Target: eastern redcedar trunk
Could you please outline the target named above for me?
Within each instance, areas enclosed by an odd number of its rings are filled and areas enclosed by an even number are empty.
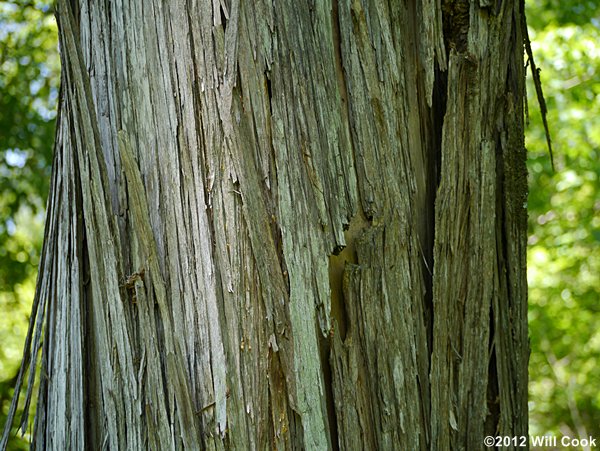
[[[33,442],[36,449],[482,449],[484,435],[527,435],[526,178],[523,132],[524,63],[523,58],[524,18],[520,0],[386,1],[367,0],[279,1],[199,0],[58,0],[58,15],[63,69],[61,99],[45,244],[19,390],[29,362],[42,361]]]

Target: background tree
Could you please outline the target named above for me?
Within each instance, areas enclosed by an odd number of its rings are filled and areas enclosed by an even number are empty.
[[[526,435],[527,344],[525,263],[526,181],[523,135],[523,12],[518,2],[480,3],[457,2],[377,5],[371,2],[293,3],[183,2],[131,4],[61,2],[58,9],[63,65],[63,88],[44,249],[25,362],[36,361],[43,340],[42,374],[33,439],[39,448],[105,443],[111,448],[172,447],[327,447],[480,448],[484,434]]]

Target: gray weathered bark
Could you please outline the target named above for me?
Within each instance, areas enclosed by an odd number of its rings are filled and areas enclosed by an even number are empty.
[[[35,362],[43,342],[41,378],[33,440],[38,449],[482,449],[484,435],[527,435],[527,345],[525,260],[526,180],[523,135],[523,13],[520,1],[376,1],[372,0],[276,1],[201,0],[97,1],[58,0],[63,82],[45,246],[20,385],[29,362]]]

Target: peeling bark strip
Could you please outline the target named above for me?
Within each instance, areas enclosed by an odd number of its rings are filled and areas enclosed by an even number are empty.
[[[369,0],[246,2],[231,0],[57,1],[63,68],[62,94],[45,244],[18,391],[43,346],[40,388],[33,438],[38,449],[482,449],[483,436],[527,434],[527,345],[525,264],[526,180],[523,135],[523,12],[519,1],[424,0],[419,2],[377,2]],[[29,405],[35,372],[30,371],[27,398]],[[16,408],[16,395],[9,417],[8,430]]]

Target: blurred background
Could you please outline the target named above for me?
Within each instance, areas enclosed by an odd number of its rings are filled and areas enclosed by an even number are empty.
[[[600,0],[577,2],[554,0],[527,1],[529,31],[536,63],[539,68],[548,109],[548,120],[553,143],[556,172],[552,171],[539,108],[530,74],[528,78],[529,125],[526,130],[529,176],[529,248],[528,252],[529,316],[531,344],[530,375],[530,435],[565,435],[582,438],[591,435],[600,439],[600,343],[600,175]],[[50,0],[0,2],[0,426],[4,425],[17,373],[27,328],[43,234],[44,210],[49,185],[60,70],[57,42],[57,31]],[[12,439],[8,449],[28,449],[27,437]]]
[[[0,2],[0,435],[2,434],[12,395],[27,329],[42,241],[46,200],[49,186],[59,83],[60,66],[57,45],[57,29],[50,1],[33,1]],[[29,449],[28,441],[19,437],[9,441],[8,450]]]
[[[553,143],[556,172],[552,172],[534,86],[528,74],[528,99],[530,123],[526,131],[529,177],[529,236],[528,245],[529,321],[531,346],[529,391],[530,435],[545,434],[600,438],[600,133],[600,1],[539,0],[526,2],[529,31],[536,63],[539,68],[548,110],[548,120]]]

